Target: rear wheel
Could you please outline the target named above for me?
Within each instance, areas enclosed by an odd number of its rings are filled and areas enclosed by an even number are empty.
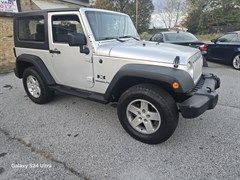
[[[233,68],[239,70],[240,70],[240,54],[236,54],[238,55],[234,56],[232,63]]]
[[[138,85],[132,87],[122,94],[119,100],[118,105],[118,116],[121,123],[123,127],[131,136],[140,141],[146,143],[151,144],[155,144],[163,142],[167,140],[174,132],[177,126],[178,122],[179,115],[177,107],[175,102],[173,98],[164,90],[156,86],[149,84],[144,84]]]
[[[34,67],[30,67],[26,69],[23,74],[23,82],[24,88],[27,94],[32,101],[38,104],[43,104],[49,101],[53,98],[54,92],[49,89],[47,85],[43,80]]]

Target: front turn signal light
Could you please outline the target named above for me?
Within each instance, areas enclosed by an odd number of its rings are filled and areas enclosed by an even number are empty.
[[[174,82],[172,85],[173,89],[178,89],[180,86],[178,82]]]

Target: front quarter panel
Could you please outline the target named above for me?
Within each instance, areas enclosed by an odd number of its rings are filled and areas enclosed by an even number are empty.
[[[115,89],[122,88],[120,87],[124,84],[120,84],[125,82],[124,81],[120,81],[124,78],[124,80],[128,78],[141,78],[146,80],[147,81],[152,81],[152,80],[156,82],[167,84],[171,87],[174,82],[178,82],[181,86],[177,89],[171,89],[176,93],[185,93],[189,91],[195,87],[195,85],[190,75],[186,72],[182,70],[177,69],[168,67],[155,66],[151,65],[135,64],[127,64],[129,65],[124,65],[117,73],[114,77],[109,86],[105,94],[106,98],[110,96],[112,91]]]
[[[176,77],[176,81],[180,77],[183,86],[184,92],[194,87],[194,83],[190,75],[186,71],[186,66],[179,65],[178,69],[173,68],[173,64],[162,63],[152,62],[150,63],[146,61],[134,60],[117,58],[102,56],[96,56],[93,58],[94,68],[94,75],[95,85],[92,90],[102,94],[105,94],[110,85],[113,86],[112,82],[114,81],[117,82],[116,77],[119,79],[125,76],[137,77],[146,78],[155,78],[155,80],[158,80],[164,76],[164,78],[169,80],[170,83],[174,79],[170,77]],[[183,83],[183,81],[186,82],[187,83]],[[177,73],[182,72],[179,74]]]

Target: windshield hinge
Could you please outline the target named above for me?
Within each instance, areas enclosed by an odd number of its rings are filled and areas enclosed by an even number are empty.
[[[93,57],[85,57],[85,61],[91,63],[93,63]]]
[[[94,80],[94,77],[90,76],[87,76],[86,78],[88,82],[92,82],[93,84]]]

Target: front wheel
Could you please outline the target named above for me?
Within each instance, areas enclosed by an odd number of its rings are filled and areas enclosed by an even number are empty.
[[[239,70],[240,70],[240,54],[236,54],[238,55],[234,56],[232,63],[233,68]]]
[[[178,109],[174,100],[169,93],[162,89],[156,86],[149,84],[140,84],[132,87],[122,94],[119,100],[118,105],[118,116],[121,123],[123,127],[131,136],[140,141],[146,143],[151,144],[155,144],[163,142],[167,140],[174,132],[177,126],[179,116]]]
[[[47,85],[43,80],[39,74],[34,67],[30,67],[26,69],[23,74],[23,82],[24,88],[27,94],[32,101],[38,104],[43,104],[49,101],[53,98],[54,92],[49,89]]]

